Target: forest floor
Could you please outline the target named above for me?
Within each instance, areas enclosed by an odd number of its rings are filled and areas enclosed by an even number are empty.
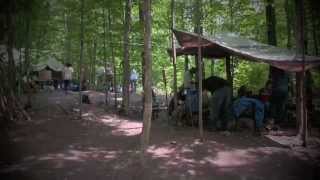
[[[169,126],[166,120],[157,119],[152,122],[151,144],[146,153],[144,167],[140,162],[140,136],[142,124],[141,114],[132,112],[130,118],[118,115],[111,108],[107,108],[103,105],[104,95],[93,92],[90,96],[93,104],[83,105],[83,119],[77,118],[77,103],[78,95],[74,93],[65,94],[62,90],[53,92],[42,92],[35,95],[33,107],[31,111],[32,121],[26,122],[20,122],[7,132],[1,130],[0,151],[0,180],[7,180],[100,180],[152,180],[156,179],[177,180],[207,180],[211,179],[234,180],[320,180],[319,154],[318,147],[312,149],[296,148],[281,145],[265,137],[255,137],[249,132],[236,132],[228,135],[212,132],[205,132],[205,142],[200,142],[197,128],[189,127],[177,127]]]

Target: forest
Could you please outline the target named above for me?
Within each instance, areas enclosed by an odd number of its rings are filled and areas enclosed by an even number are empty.
[[[36,179],[72,178],[77,179],[145,179],[209,179],[216,176],[225,179],[270,179],[285,179],[289,177],[319,179],[319,143],[320,85],[320,28],[320,6],[318,0],[8,0],[0,2],[0,132],[4,149],[0,151],[0,177]],[[227,80],[231,87],[231,104],[236,103],[244,87],[252,97],[258,96],[270,84],[274,90],[284,70],[288,70],[286,113],[283,117],[280,109],[263,105],[263,127],[258,127],[258,106],[251,102],[247,114],[248,118],[240,122],[246,126],[245,130],[238,133],[237,116],[233,116],[235,130],[210,129],[214,93],[210,91],[209,100],[206,100],[206,80],[213,76]],[[216,49],[229,56],[202,57],[201,40],[208,41],[223,36],[240,37],[251,42],[258,42],[264,47],[275,47],[295,54],[294,59],[302,59],[296,65],[303,70],[294,70],[287,67],[282,69],[267,61],[246,59],[251,54],[242,56],[233,49]],[[196,112],[186,113],[189,90],[186,86],[186,73],[193,68],[197,70],[195,74],[197,90],[204,93],[197,93],[197,100],[191,103],[199,106]],[[61,72],[61,79],[66,77],[64,70],[70,68],[70,79],[42,81],[34,79],[41,76],[41,71]],[[191,42],[187,35],[198,38],[197,53],[177,55],[177,51],[188,51],[184,45]],[[291,164],[280,172],[274,173],[276,168],[273,161],[282,165]],[[293,169],[309,167],[308,171],[295,173]],[[186,93],[182,107],[180,93]],[[51,146],[40,145],[45,141],[52,141]],[[286,136],[297,138],[292,141],[284,140]],[[257,130],[260,138],[250,135]],[[35,170],[41,165],[45,168],[39,172]],[[268,165],[265,173],[262,169],[264,163]],[[280,154],[284,155],[281,161],[276,158]],[[312,66],[305,65],[305,58]],[[260,161],[259,154],[266,158]],[[274,113],[281,122],[273,118]],[[78,162],[89,162],[85,166]],[[136,77],[132,83],[132,73]],[[287,147],[293,151],[288,152]]]
[[[124,42],[123,44],[125,7],[125,1],[114,1],[84,0],[84,10],[81,10],[81,2],[69,0],[41,1],[34,0],[30,1],[17,1],[15,19],[15,47],[27,49],[30,63],[37,63],[51,55],[62,62],[69,62],[78,66],[80,56],[80,23],[81,11],[83,11],[83,62],[85,69],[85,76],[89,79],[91,87],[96,87],[95,73],[99,67],[104,67],[105,63],[112,64],[114,60],[117,71],[117,82],[122,83]],[[267,1],[259,0],[234,0],[226,1],[202,0],[200,5],[201,15],[201,30],[210,35],[229,32],[264,43],[268,43],[266,9]],[[169,87],[167,88],[172,89],[173,81],[173,67],[169,65],[171,61],[167,51],[170,46],[171,20],[170,0],[153,0],[152,5],[152,29],[153,85],[164,92],[164,86],[162,76],[162,68],[166,71]],[[280,47],[287,47],[292,49],[296,48],[295,33],[295,6],[293,1],[287,0],[270,1],[274,8],[276,44]],[[142,74],[141,61],[141,52],[143,48],[143,37],[141,23],[141,6],[138,1],[132,1],[131,25],[128,44],[130,67],[136,69],[140,75]],[[252,63],[237,60],[234,65],[234,81],[237,88],[244,84],[248,84],[251,89],[257,90],[263,86],[268,76],[268,66],[262,64]],[[317,1],[307,0],[305,4],[306,21],[305,21],[307,54],[314,55],[318,54],[319,29]],[[175,29],[194,32],[198,23],[196,16],[196,1],[182,1],[176,0]],[[209,61],[205,61],[205,73],[208,77],[212,73],[224,76],[224,62],[219,60],[214,64]],[[177,73],[178,83],[181,83],[184,66],[184,61],[179,59],[177,63]],[[317,87],[319,85],[319,75],[315,71],[314,76]],[[21,68],[26,70],[26,66]]]

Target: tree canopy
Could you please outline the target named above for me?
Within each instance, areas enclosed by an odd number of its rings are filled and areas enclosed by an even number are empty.
[[[15,9],[16,36],[15,47],[20,48],[30,48],[30,63],[36,63],[40,61],[42,56],[51,56],[63,62],[69,62],[79,69],[80,54],[81,2],[76,0],[18,0]],[[195,0],[176,0],[175,14],[175,28],[192,32],[197,24],[196,11],[196,3],[199,1],[202,30],[208,34],[231,32],[263,43],[267,42],[266,6],[268,1],[262,0],[204,0],[200,1]],[[115,65],[117,72],[117,81],[120,85],[123,77],[124,39],[126,2],[122,0],[117,1],[107,0],[84,0],[83,22],[84,40],[83,64],[85,75],[94,86],[94,71],[99,67],[104,67],[105,63],[112,64],[112,52],[114,53]],[[164,84],[162,70],[166,72],[169,88],[173,89],[173,69],[170,58],[166,50],[170,47],[171,19],[170,0],[152,0],[152,33],[153,85],[164,91]],[[280,0],[274,2],[277,38],[278,46],[295,48],[294,35],[294,3],[288,0]],[[263,86],[268,76],[268,65],[252,63],[237,59],[234,63],[234,82],[236,88],[246,83],[251,89],[256,90]],[[132,0],[132,25],[129,37],[128,49],[130,53],[130,66],[142,74],[141,59],[141,53],[143,49],[143,34],[141,22],[141,8],[138,0]],[[307,30],[306,35],[307,53],[311,55],[318,55],[318,42],[320,38],[319,29],[320,25],[318,8],[315,4],[316,0],[305,1],[306,17],[305,26]],[[224,61],[218,61],[214,65],[209,61],[205,61],[205,75],[209,76],[213,73],[220,76],[224,76]],[[178,58],[177,65],[178,87],[182,82],[184,67],[184,58]],[[319,83],[319,76],[316,72],[314,76]],[[106,34],[103,33],[106,28]]]

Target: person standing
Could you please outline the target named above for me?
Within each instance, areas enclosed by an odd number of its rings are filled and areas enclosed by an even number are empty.
[[[64,90],[67,91],[69,89],[70,83],[72,79],[72,75],[74,71],[71,64],[70,63],[66,63],[64,68],[63,69],[63,74],[64,86]]]
[[[277,124],[282,123],[286,120],[287,114],[287,107],[288,95],[289,89],[288,91],[289,78],[288,74],[284,72],[280,72],[276,78],[272,79],[272,87],[270,101],[270,111],[271,117]]]
[[[229,119],[232,119],[231,107],[232,97],[232,93],[230,85],[228,81],[216,76],[212,76],[202,81],[204,82],[203,83],[203,90],[205,90],[210,91],[211,95],[210,103],[210,116],[208,124],[208,130],[212,130],[216,129],[225,130],[227,129],[227,124]]]
[[[132,69],[130,77],[130,84],[132,91],[132,92],[136,92],[137,81],[138,79],[138,75],[135,69]]]

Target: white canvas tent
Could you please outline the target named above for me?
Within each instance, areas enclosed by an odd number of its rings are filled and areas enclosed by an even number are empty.
[[[64,66],[64,65],[53,57],[49,56],[47,57],[43,57],[38,64],[32,66],[33,72],[37,72],[38,76],[38,80],[41,81],[61,80],[63,75],[62,73]],[[45,58],[47,59],[44,59]]]
[[[47,59],[47,60],[39,62],[38,64],[34,65],[33,66],[33,71],[38,71],[38,72],[43,70],[47,68],[47,67],[52,70],[57,72],[61,72],[63,69],[64,65],[53,57],[49,56]]]

